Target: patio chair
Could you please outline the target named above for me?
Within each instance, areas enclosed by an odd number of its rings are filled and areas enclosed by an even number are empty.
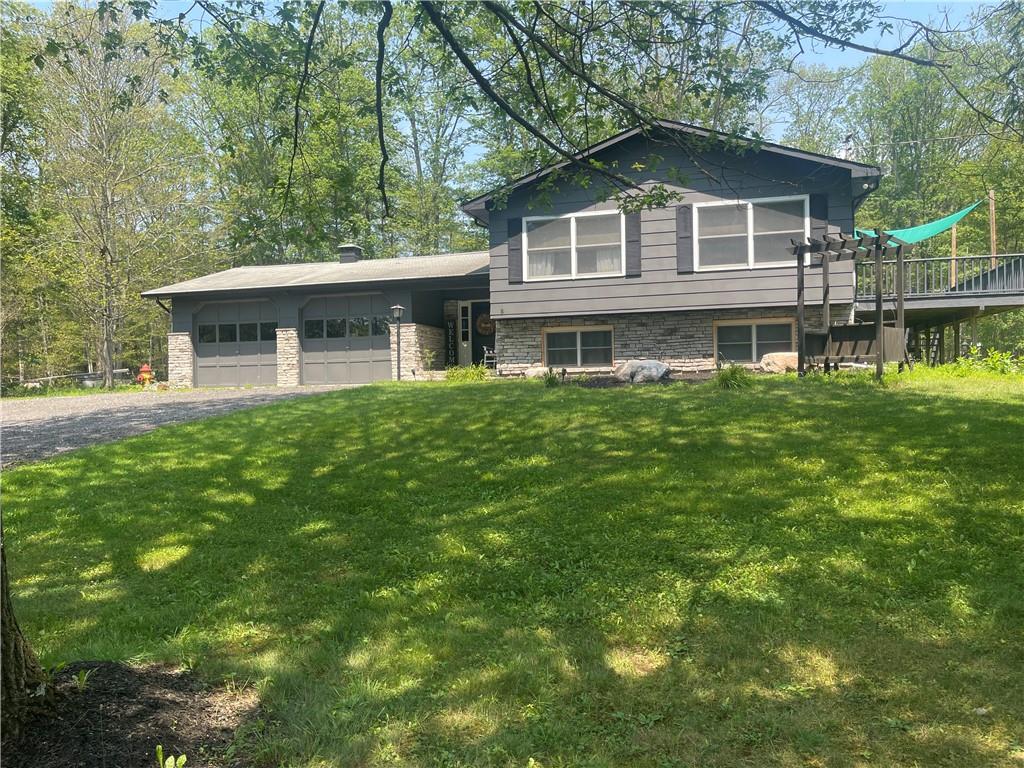
[[[494,347],[483,346],[483,365],[488,368],[495,369],[497,361],[495,349]]]

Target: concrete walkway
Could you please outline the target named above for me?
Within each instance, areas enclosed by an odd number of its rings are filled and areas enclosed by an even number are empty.
[[[0,400],[0,464],[5,467],[46,458],[89,445],[108,442],[143,433],[162,425],[196,420],[280,400],[329,391],[339,387],[297,387],[293,388],[229,389],[203,389],[199,390],[119,392],[60,397],[36,397]]]

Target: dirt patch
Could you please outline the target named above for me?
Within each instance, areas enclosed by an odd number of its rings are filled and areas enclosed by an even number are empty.
[[[186,754],[188,767],[239,768],[247,763],[226,753],[237,728],[257,712],[257,696],[251,688],[232,690],[207,687],[186,672],[162,666],[132,666],[109,662],[82,662],[67,666],[54,678],[59,697],[55,714],[30,721],[18,743],[3,745],[4,768],[91,768],[98,766],[153,768],[156,764],[155,747],[162,744],[165,756]],[[77,682],[78,670],[91,670],[82,692]]]

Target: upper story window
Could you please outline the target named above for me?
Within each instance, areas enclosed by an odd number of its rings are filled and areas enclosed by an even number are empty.
[[[694,265],[700,271],[778,266],[792,262],[791,240],[808,237],[810,233],[809,218],[809,196],[802,195],[791,197],[694,204],[696,243]]]
[[[604,213],[575,214],[558,217],[529,217],[524,219],[524,246],[525,260],[524,279],[528,281],[616,276],[625,275],[624,218],[620,212]]]

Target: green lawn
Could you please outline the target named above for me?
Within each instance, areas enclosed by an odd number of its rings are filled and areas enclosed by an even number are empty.
[[[4,473],[4,510],[20,621],[47,663],[78,659],[162,659],[193,666],[209,678],[258,686],[265,716],[240,738],[260,764],[299,766],[1021,766],[1024,748],[1024,377],[954,378],[921,371],[889,387],[764,378],[744,392],[682,384],[601,391],[518,383],[382,385],[309,397],[157,432]]]

